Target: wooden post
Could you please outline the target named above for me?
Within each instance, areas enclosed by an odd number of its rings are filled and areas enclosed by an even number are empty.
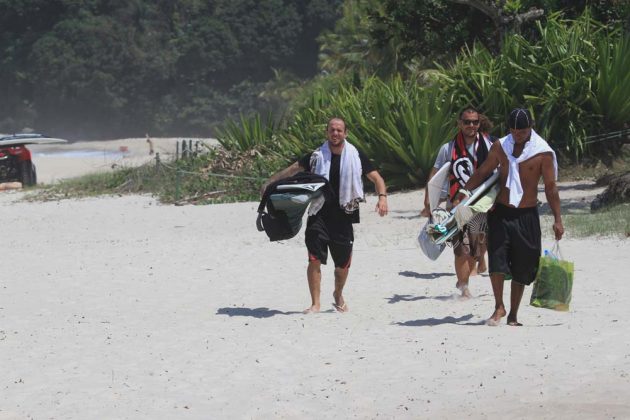
[[[175,202],[177,203],[180,199],[180,194],[181,174],[181,170],[178,168],[176,172],[175,189]]]

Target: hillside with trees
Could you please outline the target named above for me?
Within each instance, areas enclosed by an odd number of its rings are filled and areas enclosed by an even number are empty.
[[[224,0],[210,1],[188,0],[124,0],[1,0],[0,5],[0,93],[0,132],[13,132],[28,128],[74,138],[91,138],[140,135],[148,131],[157,135],[208,135],[212,128],[227,117],[281,106],[273,96],[260,95],[262,91],[280,75],[288,80],[310,78],[317,73],[318,36],[323,30],[332,28],[339,15],[340,0],[310,0],[299,2],[284,0]]]
[[[261,156],[256,172],[263,176],[320,143],[327,117],[339,114],[349,122],[351,140],[377,163],[394,187],[413,187],[424,183],[438,146],[449,139],[454,129],[453,116],[463,105],[475,105],[495,122],[495,134],[505,133],[504,118],[511,106],[527,106],[533,113],[539,130],[565,160],[589,156],[613,156],[619,151],[630,125],[630,2],[619,0],[576,1],[556,0],[311,0],[297,3],[286,0],[178,0],[174,1],[60,0],[0,0],[1,101],[0,131],[15,132],[26,128],[72,138],[101,138],[142,135],[217,136],[227,152]]]

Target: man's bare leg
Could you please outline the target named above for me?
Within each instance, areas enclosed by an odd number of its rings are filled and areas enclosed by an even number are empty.
[[[456,286],[462,293],[461,297],[466,299],[473,297],[469,290],[469,278],[471,274],[471,270],[474,265],[474,259],[468,255],[463,255],[457,256],[456,254],[455,259],[455,269],[457,277],[457,281]]]
[[[481,274],[487,272],[487,267],[485,259],[485,255],[487,251],[486,235],[484,234],[478,233],[474,235],[475,239],[476,247],[475,254],[480,256],[477,258],[475,258],[474,271],[474,275],[472,272],[470,276]]]
[[[493,292],[495,299],[495,310],[490,318],[486,321],[486,325],[495,326],[499,325],[501,318],[505,316],[506,312],[503,300],[503,291],[505,275],[501,274],[494,274],[493,272],[490,276]]]
[[[477,273],[481,274],[486,272],[487,271],[486,258],[485,260],[486,251],[486,247],[485,243],[482,247],[480,258],[477,265]]]
[[[336,267],[334,272],[335,278],[335,289],[333,295],[335,303],[335,309],[340,312],[347,312],[348,308],[346,304],[342,294],[349,272],[349,268],[344,268]]]
[[[312,302],[311,306],[303,311],[303,313],[316,313],[320,311],[320,306],[321,272],[321,263],[319,260],[309,261],[307,269],[307,276],[309,288],[310,293]]]
[[[510,313],[508,314],[507,321],[508,325],[513,326],[523,326],[517,320],[517,314],[524,291],[525,286],[513,280],[511,287],[511,300]]]

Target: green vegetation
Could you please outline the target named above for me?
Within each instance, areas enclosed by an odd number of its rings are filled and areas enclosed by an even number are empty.
[[[270,156],[283,156],[287,163],[322,143],[326,121],[332,116],[340,116],[346,120],[349,130],[349,140],[374,160],[391,187],[402,188],[423,186],[439,146],[454,136],[456,112],[468,104],[476,106],[496,123],[494,134],[499,136],[507,131],[504,122],[506,112],[515,106],[528,105],[537,122],[537,129],[566,160],[617,153],[622,144],[620,140],[611,139],[605,142],[587,142],[587,136],[623,129],[630,118],[627,99],[630,95],[630,80],[626,68],[630,54],[630,38],[618,28],[606,26],[592,19],[591,12],[587,11],[575,20],[566,20],[558,13],[549,15],[545,24],[536,23],[536,36],[530,41],[518,33],[504,37],[499,55],[478,43],[463,49],[454,62],[431,71],[412,72],[404,79],[398,72],[386,78],[373,76],[365,77],[360,73],[348,74],[345,70],[335,77],[316,79],[308,89],[309,96],[294,104],[289,113],[277,118],[273,116],[242,118],[241,124],[229,121],[219,135],[219,140],[227,149],[243,151],[255,146]],[[374,69],[374,63],[367,59],[367,69]]]
[[[617,237],[630,237],[630,204],[620,204],[595,213],[571,213],[563,215],[563,223],[566,231],[570,237],[578,237],[599,236],[606,237],[610,236]],[[547,217],[543,227],[543,232],[551,232],[551,218]]]
[[[525,103],[533,112],[538,132],[566,156],[579,157],[599,152],[595,147],[589,147],[585,144],[586,136],[622,129],[624,122],[630,121],[629,103],[618,95],[630,95],[630,79],[624,65],[628,64],[630,53],[629,37],[592,20],[588,12],[574,21],[564,21],[559,14],[550,15],[545,26],[538,23],[538,41],[532,42],[517,34],[505,38],[500,54],[495,56],[483,46],[476,44],[469,50],[464,50],[452,67],[442,68],[446,83],[455,95],[460,95],[469,102],[476,104],[498,124],[499,132],[503,134],[507,130],[503,123],[506,110]]]
[[[350,140],[373,160],[392,188],[423,187],[439,146],[454,136],[456,113],[466,105],[476,106],[495,123],[494,135],[505,134],[504,115],[514,106],[528,106],[536,120],[536,128],[569,164],[619,156],[622,137],[593,141],[593,136],[626,129],[630,121],[630,2],[617,0],[587,1],[545,0],[473,1],[429,0],[312,0],[304,2],[243,0],[204,2],[196,0],[115,2],[103,0],[0,1],[0,85],[4,93],[0,132],[27,126],[61,135],[115,136],[141,134],[216,135],[222,146],[199,157],[63,182],[42,192],[48,198],[127,192],[156,194],[164,202],[214,202],[256,199],[261,180],[323,143],[326,123],[332,115],[346,119]],[[595,215],[568,215],[578,223],[607,225],[606,213]],[[615,209],[610,217],[627,220],[627,208]]]
[[[228,152],[223,149],[210,148],[205,153],[189,158],[171,162],[155,161],[139,167],[122,167],[110,172],[92,174],[67,180],[35,190],[26,197],[30,200],[56,200],[104,195],[127,194],[151,194],[164,203],[188,203],[199,204],[258,200],[260,185],[268,175],[267,170],[274,167],[269,158],[263,158],[258,150],[252,149],[246,154]],[[284,160],[276,159],[275,164],[277,170],[284,164]]]

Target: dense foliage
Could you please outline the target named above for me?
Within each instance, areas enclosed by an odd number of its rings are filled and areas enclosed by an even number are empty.
[[[217,135],[225,149],[233,153],[256,154],[256,176],[264,176],[322,142],[326,120],[335,115],[347,119],[351,140],[374,160],[392,186],[422,186],[439,145],[453,136],[455,113],[466,104],[476,105],[497,124],[495,135],[505,134],[504,119],[511,106],[527,106],[535,116],[538,130],[566,157],[578,157],[607,150],[614,154],[620,142],[592,143],[587,136],[627,128],[630,123],[630,3],[626,0],[309,0],[294,2],[287,0],[0,0],[0,93],[0,132],[18,131],[25,127],[71,138],[140,135],[148,131],[153,135]],[[216,124],[227,119],[221,129]]]
[[[344,12],[333,33],[322,37],[323,68],[333,72],[346,71],[359,74],[364,72],[385,76],[400,72],[407,73],[411,70],[434,67],[434,62],[445,64],[453,60],[462,48],[479,43],[495,55],[500,51],[503,36],[518,32],[531,41],[538,37],[537,22],[544,21],[555,12],[562,11],[564,18],[571,19],[579,17],[588,7],[594,19],[606,25],[622,25],[630,31],[630,3],[626,0],[502,0],[472,0],[463,5],[461,1],[449,0],[345,0]],[[517,15],[523,20],[529,10],[540,10],[543,15],[518,23]],[[482,10],[494,10],[500,17],[487,15]],[[477,8],[473,5],[484,4],[488,7]]]
[[[18,131],[26,127],[70,137],[95,137],[143,134],[146,130],[154,134],[207,135],[210,128],[225,117],[268,107],[274,100],[260,94],[278,70],[301,77],[312,77],[317,71],[317,36],[336,21],[340,0],[311,0],[300,2],[285,0],[158,0],[0,0],[0,90],[4,99],[0,104],[0,132]]]
[[[507,127],[503,126],[506,110],[524,104],[532,110],[538,130],[560,151],[566,155],[581,156],[587,151],[594,152],[593,146],[589,149],[585,142],[586,136],[623,129],[630,118],[630,74],[627,70],[630,58],[629,37],[593,20],[587,12],[574,21],[563,21],[558,14],[551,15],[543,26],[539,21],[535,41],[530,42],[518,34],[507,37],[499,54],[494,55],[480,43],[463,51],[453,66],[443,69],[444,80],[451,90],[465,102],[476,104],[500,125],[500,132],[506,132]],[[600,148],[609,146],[601,143]]]
[[[366,72],[348,68],[339,70],[344,75],[331,78],[311,91],[310,100],[303,101],[283,123],[277,124],[273,118],[244,120],[239,124],[232,124],[218,136],[225,147],[246,150],[253,145],[262,146],[272,155],[285,155],[287,161],[319,145],[323,141],[325,124],[330,116],[342,116],[349,126],[349,139],[373,159],[391,186],[408,187],[423,185],[439,145],[449,140],[454,134],[456,111],[469,104],[476,106],[496,123],[494,135],[502,135],[507,131],[504,122],[507,111],[516,106],[528,106],[536,120],[536,128],[564,158],[573,158],[601,152],[604,148],[615,154],[621,142],[590,143],[587,136],[624,129],[630,120],[630,74],[627,70],[630,57],[630,38],[620,28],[595,21],[588,11],[575,20],[568,20],[558,13],[551,14],[542,22],[537,22],[529,39],[519,34],[509,34],[502,41],[499,53],[495,54],[480,42],[463,49],[452,64],[446,64],[431,72],[410,69],[404,80],[399,76],[363,78]],[[374,69],[374,63],[366,59],[364,67]],[[257,133],[253,142],[252,133]]]

